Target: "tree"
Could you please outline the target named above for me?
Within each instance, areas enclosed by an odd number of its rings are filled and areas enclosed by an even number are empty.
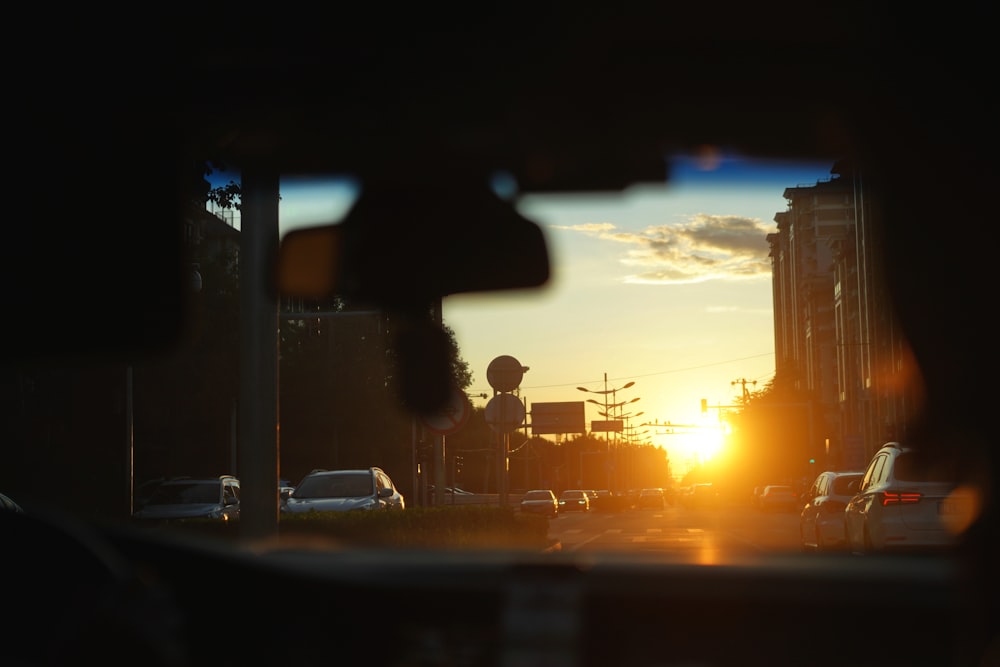
[[[809,392],[798,389],[792,377],[778,373],[761,391],[753,393],[746,405],[738,414],[729,416],[733,430],[730,463],[728,474],[730,484],[746,491],[760,484],[781,481],[791,482],[809,474],[809,459],[815,457],[817,444],[812,440],[817,430],[813,420],[818,413],[814,408],[813,397]]]

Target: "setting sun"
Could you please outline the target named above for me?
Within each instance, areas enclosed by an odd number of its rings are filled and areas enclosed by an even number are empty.
[[[674,477],[681,478],[691,469],[707,464],[721,456],[724,452],[725,432],[725,424],[719,424],[713,420],[709,423],[660,424],[654,439],[657,445],[666,449],[670,458]]]
[[[716,457],[722,451],[723,441],[723,431],[718,428],[710,427],[694,431],[687,437],[688,441],[688,446],[697,457],[700,463],[705,463]]]

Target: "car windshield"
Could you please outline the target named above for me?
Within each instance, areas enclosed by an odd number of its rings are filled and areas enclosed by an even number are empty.
[[[299,499],[326,498],[349,498],[370,495],[374,492],[372,474],[362,471],[360,472],[348,472],[337,474],[326,474],[307,477],[298,485],[292,493],[292,497]]]
[[[551,494],[544,492],[530,492],[524,495],[524,500],[551,500],[552,498]]]
[[[158,486],[147,501],[146,505],[200,504],[219,503],[221,483],[217,481],[193,481],[180,483],[165,483]]]

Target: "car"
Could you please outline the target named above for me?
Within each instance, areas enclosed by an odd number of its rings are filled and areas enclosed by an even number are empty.
[[[327,662],[351,654],[390,664],[746,665],[781,664],[978,667],[997,664],[1000,443],[990,407],[1000,358],[992,319],[997,223],[988,203],[998,181],[995,89],[983,75],[996,45],[992,3],[950,3],[935,10],[913,3],[614,3],[504,3],[463,11],[442,3],[338,3],[333,16],[265,3],[244,9],[168,6],[135,30],[90,7],[61,20],[51,5],[20,5],[7,70],[5,307],[1,486],[27,513],[1,512],[6,599],[0,663],[27,667],[80,664],[219,665]],[[958,452],[961,487],[978,491],[982,509],[958,526],[952,551],[811,557],[799,553],[796,515],[752,515],[737,504],[710,515],[577,515],[545,526],[563,549],[373,549],[323,538],[290,544],[276,504],[277,479],[382,462],[404,493],[446,484],[456,451],[466,456],[461,474],[496,499],[502,520],[524,518],[500,503],[509,488],[568,488],[661,486],[697,467],[738,499],[760,481],[809,478],[832,464],[861,470],[886,440],[934,454]],[[244,494],[237,539],[220,545],[137,528],[130,515],[132,480],[185,471],[239,471]],[[311,178],[325,186],[299,223],[321,227],[312,262],[287,258],[296,191]],[[693,177],[710,179],[713,192],[676,210],[645,209],[649,193],[669,199]],[[728,197],[757,172],[782,206],[750,207]],[[667,419],[728,430],[722,445],[660,428]],[[238,206],[226,206],[227,179],[202,185],[207,160],[238,175]],[[791,553],[755,539],[750,523],[792,531]],[[847,185],[832,196],[786,164],[822,164],[823,183]],[[809,282],[768,284],[769,274],[815,267]],[[566,284],[585,288],[573,312],[554,307]],[[512,352],[520,363],[514,374],[488,371],[489,360]],[[381,526],[425,512],[354,514]],[[463,300],[481,309],[485,328],[457,318]],[[753,395],[732,397],[735,376],[759,381]],[[645,418],[626,417],[618,404],[638,396]],[[539,270],[538,237],[551,246],[551,271]],[[286,290],[305,274],[332,289]],[[605,393],[583,407],[576,385]],[[541,403],[568,402],[548,424]],[[844,157],[845,173],[829,174],[832,152]],[[682,397],[660,403],[664,378]],[[326,186],[331,173],[360,187]],[[414,450],[434,440],[434,461]],[[503,304],[524,300],[531,308],[511,313]],[[805,195],[785,207],[784,189]],[[573,373],[552,371],[567,356]]]
[[[658,487],[656,488],[645,488],[640,490],[636,503],[636,508],[643,508],[664,509],[666,506],[666,497],[663,489]]]
[[[132,514],[136,519],[144,521],[166,521],[188,519],[213,519],[225,521],[240,519],[240,481],[233,475],[223,475],[218,477],[206,478],[180,477],[167,479],[157,483],[143,504]]]
[[[287,500],[287,499],[295,489],[295,485],[288,479],[278,479],[278,489],[279,507],[283,507]]]
[[[764,512],[777,511],[798,511],[801,507],[801,499],[793,486],[786,484],[773,484],[765,486],[760,495],[758,501],[759,509]]]
[[[844,549],[847,544],[844,515],[847,504],[854,495],[863,476],[863,471],[824,471],[819,474],[802,498],[799,527],[803,549],[813,551]]]
[[[451,495],[477,495],[472,492],[463,489],[458,487],[453,487],[449,486],[444,488],[444,493]],[[433,493],[436,489],[435,485],[428,485],[428,492]]]
[[[536,489],[526,491],[520,500],[519,507],[522,512],[541,514],[551,518],[557,517],[559,510],[559,503],[554,493],[551,489]]]
[[[688,508],[695,509],[714,509],[718,507],[720,502],[718,491],[713,483],[707,482],[694,483],[688,487],[686,492],[682,497],[682,505]]]
[[[959,486],[954,461],[929,460],[921,451],[897,442],[887,442],[875,453],[865,471],[856,492],[847,502],[844,514],[848,546],[852,552],[863,554],[904,550],[925,552],[952,548],[958,543],[959,527],[966,525],[976,509],[976,499],[968,490]]]
[[[386,472],[377,466],[364,469],[326,470],[316,470],[305,476],[287,498],[281,510],[290,514],[312,512],[337,512],[359,510],[405,510],[405,499]]]
[[[23,509],[15,500],[4,494],[0,493],[0,510],[18,513],[23,513]]]
[[[577,489],[568,489],[561,492],[558,497],[558,510],[560,513],[574,511],[589,512],[591,508],[588,491]]]

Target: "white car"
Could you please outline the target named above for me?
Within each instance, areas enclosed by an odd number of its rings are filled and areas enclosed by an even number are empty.
[[[536,489],[527,491],[522,498],[520,502],[520,510],[525,513],[535,513],[544,515],[552,518],[558,516],[559,506],[558,501],[553,491],[549,489]]]
[[[401,510],[405,508],[405,500],[388,475],[381,468],[374,467],[366,469],[336,470],[316,470],[305,476],[287,498],[281,508],[281,512],[294,513],[363,510]]]
[[[961,490],[949,468],[920,465],[918,452],[892,441],[882,446],[871,459],[858,490],[845,508],[845,522],[849,549],[855,553],[910,550],[919,551],[947,549],[957,544],[957,536],[967,524],[975,509],[972,497]]]
[[[854,495],[864,475],[863,471],[824,471],[818,475],[802,499],[804,504],[800,512],[800,533],[803,550],[818,551],[830,549],[843,549],[847,544],[844,513],[847,504]]]

